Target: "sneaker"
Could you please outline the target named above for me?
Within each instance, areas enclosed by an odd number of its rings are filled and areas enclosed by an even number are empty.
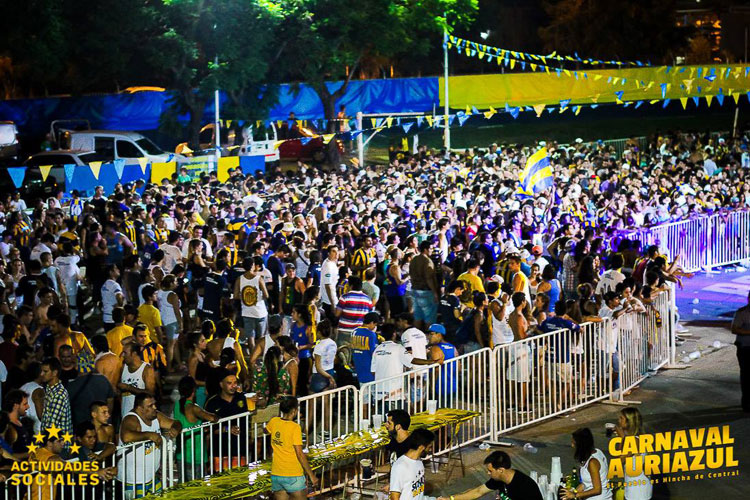
[[[675,331],[678,333],[685,333],[689,332],[689,329],[688,329],[680,323],[677,323],[675,327]]]

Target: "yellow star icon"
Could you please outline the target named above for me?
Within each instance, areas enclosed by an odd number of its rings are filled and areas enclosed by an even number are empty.
[[[70,433],[66,432],[66,433],[62,435],[63,442],[66,443],[71,443],[72,441],[72,437],[73,437]]]
[[[27,447],[29,454],[35,453],[37,450],[38,448],[39,447],[33,444],[31,444],[27,446]]]
[[[35,435],[34,434],[35,442],[38,443],[43,443],[44,441],[44,436],[41,432]]]
[[[80,450],[81,446],[77,444],[74,444],[70,446],[70,453],[73,454],[78,454]]]
[[[52,438],[58,438],[59,440],[59,434],[62,429],[55,427],[57,426],[53,423],[51,427],[47,428],[46,431],[49,437]]]

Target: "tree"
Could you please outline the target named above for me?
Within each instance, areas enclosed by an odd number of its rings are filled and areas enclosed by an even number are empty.
[[[621,2],[614,4],[609,0],[550,0],[545,6],[550,20],[547,26],[540,28],[539,34],[545,44],[546,50],[566,54],[578,52],[580,56],[600,59],[637,60],[649,60],[653,63],[672,63],[674,51],[684,47],[689,29],[676,27],[676,0],[643,0],[636,2]]]
[[[280,36],[287,43],[284,72],[288,80],[306,82],[315,90],[322,101],[325,117],[329,122],[329,133],[335,129],[336,101],[344,95],[352,78],[357,72],[365,58],[393,58],[403,54],[417,55],[426,53],[431,46],[441,43],[447,15],[451,26],[465,24],[473,18],[477,9],[477,0],[401,0],[361,0],[353,4],[348,0],[287,0],[280,3],[284,6],[286,19]],[[325,84],[333,80],[338,83]]]
[[[274,100],[273,88],[268,89],[265,85],[270,67],[281,54],[275,42],[274,29],[282,19],[282,10],[273,4],[262,1],[254,2],[243,0],[163,0],[157,7],[163,29],[153,42],[150,57],[152,65],[161,69],[160,75],[166,86],[172,90],[174,104],[178,110],[189,114],[189,145],[194,148],[198,147],[198,138],[206,103],[211,101],[215,88],[223,89],[229,97],[231,105],[227,111],[234,114],[225,117],[246,118],[261,117]]]

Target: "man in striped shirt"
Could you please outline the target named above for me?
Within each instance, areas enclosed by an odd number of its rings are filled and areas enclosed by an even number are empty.
[[[373,306],[371,300],[362,290],[362,280],[357,276],[350,276],[349,281],[350,291],[341,297],[336,307],[335,314],[338,318],[338,334],[336,340],[339,350],[343,356],[346,364],[350,364],[351,357],[350,344],[352,331],[362,326],[365,315],[373,310]]]

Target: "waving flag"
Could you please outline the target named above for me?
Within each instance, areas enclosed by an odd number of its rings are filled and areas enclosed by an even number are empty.
[[[521,184],[516,194],[522,197],[530,197],[552,186],[553,182],[553,174],[546,148],[542,148],[528,158],[526,166],[519,176],[519,180]]]

